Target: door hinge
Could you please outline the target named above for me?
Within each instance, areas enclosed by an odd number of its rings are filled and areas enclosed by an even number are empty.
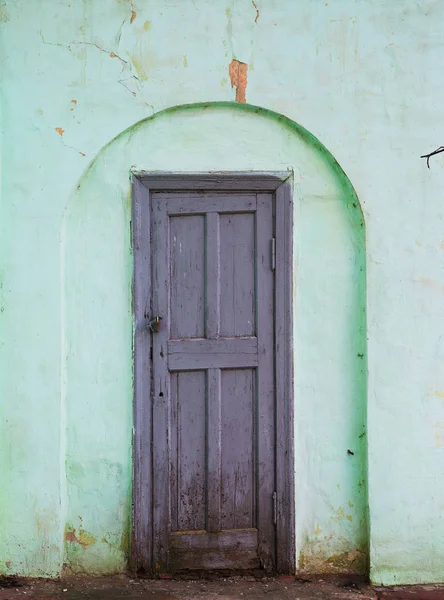
[[[271,240],[271,270],[274,271],[275,271],[276,265],[276,239],[273,237]]]
[[[272,493],[273,505],[273,522],[275,526],[277,523],[278,510],[277,509],[277,493],[276,491]]]

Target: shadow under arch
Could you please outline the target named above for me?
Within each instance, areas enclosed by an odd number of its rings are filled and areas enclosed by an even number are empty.
[[[336,173],[350,197],[355,199],[359,207],[359,214],[363,218],[357,195],[349,179],[335,158],[319,139],[297,122],[282,114],[267,108],[245,103],[226,101],[214,101],[208,102],[192,103],[172,106],[161,110],[139,121],[120,132],[101,149],[86,168],[76,187],[77,192],[83,181],[94,167],[102,154],[116,142],[127,135],[133,135],[151,121],[170,114],[192,111],[223,109],[230,109],[240,113],[244,112],[257,115],[261,117],[271,119],[302,139],[321,155],[326,162]],[[75,191],[70,200],[76,197]]]
[[[132,125],[105,145],[86,169],[65,209],[61,235],[62,357],[62,406],[66,428],[66,531],[86,531],[93,542],[80,547],[67,536],[64,560],[72,572],[108,573],[126,570],[131,540],[132,330],[131,172],[137,171],[207,172],[216,171],[282,171],[288,169],[294,172],[294,295],[296,558],[299,572],[368,572],[368,540],[366,411],[367,395],[365,232],[363,214],[353,186],[334,157],[315,136],[293,120],[266,108],[232,102],[210,102],[170,107]]]

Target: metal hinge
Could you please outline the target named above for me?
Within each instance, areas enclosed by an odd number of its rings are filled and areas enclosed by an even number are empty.
[[[276,239],[273,237],[271,240],[271,267],[272,271],[275,271],[276,265]]]
[[[275,526],[277,523],[277,512],[278,514],[277,507],[277,493],[276,491],[272,493],[273,507],[273,522]]]

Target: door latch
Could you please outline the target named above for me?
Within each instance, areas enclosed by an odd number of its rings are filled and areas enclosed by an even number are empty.
[[[146,324],[146,328],[151,330],[152,333],[156,333],[159,332],[160,328],[160,320],[162,320],[162,316],[158,315],[151,320]]]

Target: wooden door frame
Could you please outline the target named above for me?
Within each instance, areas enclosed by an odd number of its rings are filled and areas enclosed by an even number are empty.
[[[152,481],[152,404],[142,400],[151,397],[151,363],[150,359],[151,337],[145,333],[147,321],[151,317],[150,294],[151,280],[150,213],[151,191],[187,191],[192,190],[272,192],[276,197],[275,229],[276,251],[275,288],[275,375],[276,397],[276,474],[277,512],[276,536],[277,542],[277,573],[295,574],[294,440],[293,357],[293,319],[292,296],[293,262],[292,258],[293,216],[293,194],[292,175],[288,173],[258,172],[172,173],[142,173],[133,174],[132,231],[133,269],[133,312],[134,322],[133,337],[134,383],[133,446],[133,504],[131,568],[137,573],[152,572],[152,517],[153,512]]]

